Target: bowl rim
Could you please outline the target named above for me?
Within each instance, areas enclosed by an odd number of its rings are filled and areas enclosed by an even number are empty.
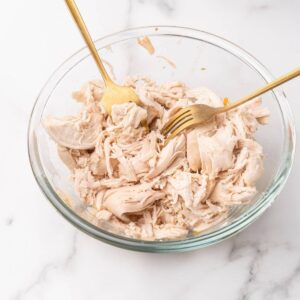
[[[82,47],[58,66],[46,82],[42,88],[34,104],[30,117],[28,128],[27,141],[28,153],[30,165],[36,181],[41,190],[46,197],[62,216],[79,229],[84,232],[97,239],[119,247],[131,250],[147,252],[180,252],[203,247],[219,242],[239,232],[249,225],[269,207],[281,191],[291,171],[295,150],[295,127],[292,114],[285,93],[272,90],[273,94],[277,101],[281,111],[282,118],[284,123],[285,141],[283,152],[284,156],[278,169],[277,173],[268,187],[254,205],[228,225],[209,233],[187,239],[171,241],[149,241],[134,239],[111,233],[100,228],[87,221],[78,215],[63,202],[52,187],[48,181],[42,166],[37,149],[32,145],[36,145],[36,138],[33,125],[40,99],[47,88],[57,75],[61,76],[56,84],[62,79],[65,74],[59,75],[61,68],[78,56],[85,52],[86,54],[80,61],[90,55],[86,47]],[[268,69],[253,56],[245,50],[230,41],[219,36],[208,32],[188,27],[161,25],[155,25],[153,26],[146,26],[136,27],[116,32],[95,40],[96,45],[98,43],[116,39],[115,43],[143,36],[163,36],[168,35],[192,38],[212,44],[234,55],[253,69],[267,82],[269,82],[274,79]],[[56,85],[55,84],[47,98],[46,103],[50,97]],[[99,48],[103,48],[114,43],[111,42]]]

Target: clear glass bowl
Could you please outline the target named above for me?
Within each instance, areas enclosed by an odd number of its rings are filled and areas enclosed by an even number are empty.
[[[73,190],[73,186],[69,179],[69,172],[58,158],[55,145],[41,126],[41,120],[48,115],[65,115],[75,113],[80,105],[71,100],[71,92],[78,89],[87,80],[99,78],[99,74],[87,49],[83,48],[65,61],[53,74],[43,88],[34,106],[29,125],[28,139],[29,155],[32,169],[38,184],[45,195],[58,211],[77,228],[98,239],[113,245],[137,251],[160,252],[185,251],[210,245],[221,241],[242,230],[266,210],[281,191],[291,169],[295,145],[294,125],[287,99],[283,92],[277,90],[263,96],[263,104],[272,112],[269,124],[259,128],[256,138],[263,146],[265,154],[265,172],[258,184],[259,193],[248,206],[233,206],[227,219],[204,234],[174,241],[146,241],[131,239],[111,232],[109,228],[99,224],[91,211],[85,209]],[[178,80],[185,82],[189,87],[207,86],[221,96],[227,96],[233,100],[242,96],[272,80],[273,77],[266,68],[251,55],[236,45],[215,35],[194,29],[163,26],[130,29],[107,36],[95,42],[101,56],[113,66],[115,78],[121,83],[127,75],[145,75],[159,82]],[[137,44],[137,38],[145,35],[149,36],[156,50],[155,55],[149,55],[146,50]],[[165,56],[177,65],[176,69],[162,58],[156,56]],[[72,206],[67,200],[72,198]]]

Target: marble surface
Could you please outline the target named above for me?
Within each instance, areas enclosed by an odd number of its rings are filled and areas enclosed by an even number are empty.
[[[67,57],[83,45],[82,41],[69,17],[63,1],[28,0],[24,1],[0,1],[0,16],[1,52],[0,59],[0,100],[2,112],[0,120],[1,142],[0,153],[1,171],[0,248],[0,299],[39,299],[241,299],[254,300],[267,299],[300,299],[300,206],[297,187],[300,175],[300,155],[298,151],[292,173],[283,191],[274,204],[262,217],[240,234],[215,246],[192,252],[180,254],[155,254],[136,253],[116,248],[97,241],[80,232],[64,220],[43,197],[34,180],[28,162],[26,144],[26,129],[33,102],[50,73]],[[281,74],[300,64],[300,2],[296,0],[231,0],[227,1],[181,0],[78,0],[78,4],[89,24],[93,36],[98,37],[124,28],[143,25],[168,24],[194,27],[218,34],[242,46],[258,58],[275,74]],[[296,119],[297,133],[300,129],[300,79],[286,84],[285,89]]]

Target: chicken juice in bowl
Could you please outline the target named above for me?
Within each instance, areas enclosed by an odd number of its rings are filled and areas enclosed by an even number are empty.
[[[268,125],[259,127],[257,141],[254,137],[257,126],[266,122],[270,110],[272,119],[282,118],[280,128],[285,121],[279,103],[269,95],[264,98],[264,106],[258,99],[234,111],[217,116],[213,122],[187,132],[177,137],[164,147],[164,138],[160,133],[160,129],[170,116],[181,107],[194,103],[202,103],[214,106],[224,105],[222,97],[229,95],[233,99],[249,91],[262,84],[264,78],[242,61],[251,58],[230,43],[209,34],[189,29],[163,27],[131,30],[125,34],[127,40],[113,43],[114,35],[106,38],[111,47],[105,59],[112,63],[116,58],[116,78],[126,78],[125,84],[135,88],[142,103],[140,107],[131,103],[115,106],[110,118],[101,107],[102,83],[98,81],[89,82],[73,95],[78,104],[73,105],[70,98],[58,83],[41,115],[41,122],[37,137],[38,143],[49,146],[51,154],[43,156],[41,164],[45,166],[45,177],[49,180],[48,191],[43,188],[49,198],[55,197],[54,204],[73,223],[93,236],[125,248],[147,251],[179,251],[214,243],[238,231],[252,221],[266,207],[262,197],[268,196],[267,187],[274,187],[272,181],[281,166],[272,164],[269,157],[272,151],[272,160],[280,157],[286,145],[284,135],[280,136]],[[78,57],[73,61],[68,61],[70,68],[61,81],[68,85],[69,93],[88,78],[94,78],[92,63],[86,58],[78,61]],[[149,57],[148,53],[135,45],[142,32],[150,37],[157,53]],[[224,69],[233,74],[238,70],[239,76],[238,82],[222,82],[215,78],[225,73]],[[171,60],[176,63],[176,69],[161,60],[158,56],[168,56],[163,52],[169,46]],[[132,58],[130,64],[118,68],[117,60],[126,57]],[[272,137],[282,142],[282,148],[273,149]],[[60,199],[71,199],[71,211]],[[149,131],[139,124],[144,121],[148,123]],[[173,30],[180,32],[181,36],[169,35]],[[236,51],[235,55],[225,50],[226,46]],[[85,78],[81,81],[81,67],[85,70]],[[63,103],[55,106],[55,95]],[[184,57],[180,52],[191,52],[189,58]],[[222,70],[215,69],[222,60]],[[260,136],[268,136],[268,144]],[[173,51],[177,48],[183,47],[185,51]],[[203,86],[214,88],[215,93]],[[243,60],[235,56],[244,54]],[[189,33],[193,38],[182,35]],[[102,43],[103,52],[106,44]],[[52,168],[57,170],[48,172]]]

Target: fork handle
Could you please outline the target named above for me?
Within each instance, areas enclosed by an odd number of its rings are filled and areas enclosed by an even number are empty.
[[[105,68],[101,60],[97,50],[88,30],[83,19],[77,6],[74,0],[65,0],[65,2],[80,32],[88,47],[90,51],[92,56],[94,59],[101,74],[106,85],[111,84],[112,84],[112,81],[105,69]]]
[[[300,68],[298,68],[278,78],[264,86],[258,89],[250,94],[235,102],[229,105],[225,106],[221,108],[221,112],[225,112],[232,109],[237,107],[247,102],[248,101],[253,99],[260,95],[261,95],[274,88],[296,77],[300,75]]]

